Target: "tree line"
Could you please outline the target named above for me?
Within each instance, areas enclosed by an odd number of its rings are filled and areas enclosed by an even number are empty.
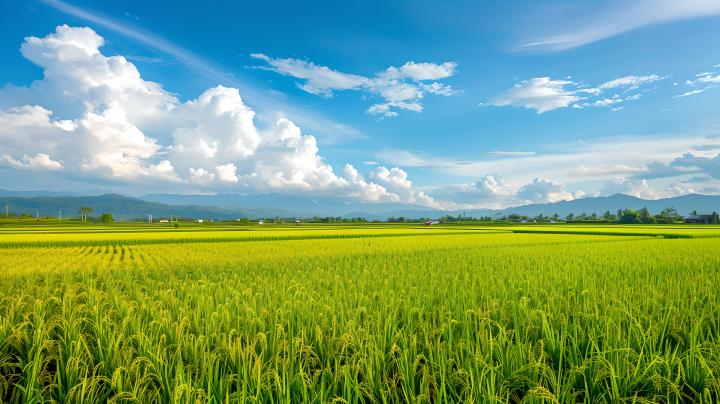
[[[500,221],[513,222],[532,221],[541,223],[554,222],[610,222],[626,224],[669,224],[683,222],[682,217],[674,207],[666,208],[656,215],[651,214],[646,206],[638,210],[619,209],[614,213],[609,210],[600,215],[593,213],[589,215],[585,213],[577,215],[570,213],[563,218],[557,213],[552,216],[545,216],[541,214],[536,216],[527,216],[514,213],[506,215],[498,213],[492,216],[483,216],[477,217],[469,216],[464,213],[458,216],[446,215],[437,219],[441,223],[466,222],[481,222]],[[298,221],[302,223],[371,223],[363,217],[347,218],[329,216],[325,217],[315,216],[311,218],[281,217],[277,216],[269,218],[260,218],[253,221],[263,221],[267,223],[294,223]],[[115,221],[110,213],[104,213],[98,217],[89,216],[96,211],[90,207],[81,207],[77,212],[81,216],[77,218],[69,218],[68,220],[80,220],[84,222],[101,223],[109,223]],[[403,216],[397,217],[390,216],[385,222],[390,223],[422,223],[434,219],[423,217],[414,219]],[[30,214],[24,213],[20,216],[10,213],[8,217],[28,219],[34,217]],[[711,223],[720,223],[720,217],[716,211],[711,214]],[[224,220],[224,222],[240,222],[244,224],[250,224],[251,220],[247,218],[236,220]],[[173,216],[173,221],[193,221],[192,218]],[[147,218],[138,217],[128,221],[137,222],[148,222]],[[55,217],[47,216],[42,219],[58,219]],[[373,220],[372,223],[379,223],[381,220]],[[169,218],[163,217],[153,220],[160,220]],[[690,215],[698,213],[694,211]]]

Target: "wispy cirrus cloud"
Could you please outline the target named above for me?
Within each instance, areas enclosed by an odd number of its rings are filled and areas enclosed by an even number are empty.
[[[191,65],[197,66],[209,71],[214,70],[199,57],[184,49],[167,41],[155,34],[138,27],[132,27],[122,23],[118,22],[111,18],[103,16],[98,13],[92,13],[58,0],[40,0],[46,4],[65,13],[90,21],[94,22],[121,34],[134,39],[146,45],[173,56],[186,62]]]
[[[686,80],[686,84],[695,87],[700,84],[713,83],[720,83],[720,74],[713,76],[714,72],[703,72],[695,75],[695,76],[700,78],[693,80]],[[709,84],[702,88],[698,89],[674,96],[673,98],[680,98],[700,93],[710,89],[719,86],[716,84]]]
[[[546,34],[542,33],[523,41],[513,51],[556,52],[574,48],[621,34],[642,27],[676,21],[705,17],[720,14],[720,2],[709,0],[687,0],[683,1],[669,0],[629,0],[604,2],[599,9],[591,10],[580,7],[576,8],[576,14],[562,21],[546,21],[540,25],[541,29],[554,28],[555,32]],[[557,15],[567,15],[567,10],[558,10]],[[594,6],[600,3],[588,3]]]
[[[709,89],[717,87],[717,85],[709,85],[704,88],[691,91],[687,92],[686,93],[674,96],[673,98],[680,98],[700,93],[705,91]]]
[[[484,155],[489,156],[518,156],[535,155],[535,152],[523,152],[517,151],[513,152],[493,151],[492,152],[488,152],[484,153]]]
[[[375,153],[375,156],[382,161],[392,162],[398,166],[441,169],[457,168],[469,164],[476,163],[473,161],[464,161],[441,157],[435,157],[422,154],[418,154],[405,150],[391,149],[387,148]]]
[[[129,60],[158,64],[162,66],[169,66],[175,64],[174,62],[168,61],[162,58],[158,57],[150,57],[138,56],[126,55],[125,58]]]
[[[584,165],[579,166],[571,169],[568,174],[572,177],[588,177],[601,176],[625,174],[630,174],[647,171],[647,168],[639,167],[634,167],[618,164],[601,164],[589,168]]]

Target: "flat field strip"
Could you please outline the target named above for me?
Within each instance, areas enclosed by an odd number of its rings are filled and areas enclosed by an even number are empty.
[[[603,235],[636,237],[641,236],[672,238],[720,238],[720,229],[716,226],[681,225],[632,225],[628,226],[608,225],[543,225],[478,225],[474,224],[446,225],[430,227],[418,224],[319,225],[315,224],[291,225],[239,226],[216,224],[209,226],[185,224],[176,229],[169,225],[154,225],[122,224],[124,225],[96,226],[70,225],[60,226],[0,226],[0,248],[43,246],[70,246],[114,244],[118,245],[211,242],[217,242],[336,238],[386,237],[428,234],[440,235],[453,233],[468,234],[475,232],[549,234]]]
[[[203,242],[235,242],[258,241],[316,239],[355,238],[398,237],[404,236],[423,235],[475,234],[479,232],[496,233],[511,233],[503,229],[432,229],[424,227],[416,226],[415,227],[354,229],[350,232],[346,229],[319,229],[315,228],[301,229],[292,229],[256,230],[246,231],[240,230],[188,231],[176,232],[171,230],[167,231],[138,231],[91,233],[81,232],[38,234],[27,233],[23,234],[0,234],[0,248],[39,247],[87,246],[102,245],[138,245],[192,243]]]
[[[563,402],[716,402],[720,397],[720,253],[720,240],[713,238],[673,239],[636,236],[656,227],[627,227],[626,237],[595,235],[483,233],[457,227],[462,234],[447,234],[449,229],[419,228],[418,235],[390,236],[409,231],[401,226],[378,233],[377,228],[349,230],[361,237],[215,243],[125,245],[113,243],[93,246],[43,247],[38,244],[0,250],[0,396],[3,402],[65,402],[220,403],[229,402],[280,403]],[[321,235],[349,229],[313,230],[302,234]],[[684,227],[673,229],[699,235],[715,234]],[[296,230],[261,230],[240,233],[292,233]],[[363,237],[364,232],[388,237]]]

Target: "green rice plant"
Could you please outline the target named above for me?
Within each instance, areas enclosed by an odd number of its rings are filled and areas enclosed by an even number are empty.
[[[644,229],[622,232],[624,236],[497,232],[460,228],[456,231],[421,229],[415,234],[403,228],[347,231],[345,236],[314,230],[301,234],[290,231],[264,232],[226,239],[180,238],[129,238],[126,245],[118,239],[84,243],[5,245],[0,252],[0,391],[2,402],[113,403],[502,403],[654,403],[717,402],[720,397],[720,360],[719,241],[714,238],[663,238]]]

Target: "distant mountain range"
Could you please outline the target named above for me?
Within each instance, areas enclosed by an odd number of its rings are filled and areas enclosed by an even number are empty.
[[[720,196],[710,195],[692,194],[670,198],[654,200],[647,200],[623,194],[617,194],[606,197],[592,197],[552,203],[526,205],[501,209],[489,209],[442,211],[443,215],[448,214],[454,216],[464,214],[475,217],[490,216],[499,213],[506,215],[515,213],[520,215],[533,217],[541,214],[545,216],[552,216],[557,213],[563,218],[572,212],[575,216],[583,214],[591,215],[595,212],[599,217],[607,211],[616,214],[618,210],[631,209],[636,211],[646,206],[651,214],[656,214],[667,208],[674,207],[680,215],[689,215],[692,211],[696,211],[700,214],[709,214],[715,211],[720,212]],[[416,214],[425,217],[437,215],[438,211],[428,210],[416,212]],[[393,216],[398,217],[398,211]]]
[[[81,207],[92,207],[96,212],[90,216],[98,216],[104,213],[111,213],[115,220],[123,220],[130,221],[137,217],[146,218],[151,214],[156,219],[160,217],[176,216],[201,219],[210,218],[221,220],[236,219],[244,217],[257,218],[281,216],[285,217],[298,215],[297,213],[279,209],[266,208],[246,209],[230,209],[213,206],[184,205],[180,206],[148,201],[115,194],[107,194],[99,196],[43,196],[27,198],[19,197],[0,197],[0,216],[5,213],[5,204],[10,212],[15,214],[28,213],[32,215],[59,217],[61,209],[63,217],[78,217],[77,210]]]
[[[310,216],[347,216],[348,212],[358,211],[367,214],[375,214],[393,211],[425,211],[432,208],[413,204],[391,203],[347,203],[323,200],[315,201],[309,199],[284,195],[276,193],[253,195],[246,195],[226,193],[225,194],[207,195],[150,194],[138,197],[144,200],[175,205],[193,205],[216,206],[231,209],[245,209],[259,207],[280,209],[297,212],[303,212]]]
[[[396,203],[345,203],[333,201],[315,201],[304,198],[282,195],[275,193],[260,195],[223,194],[215,195],[190,195],[152,194],[136,198],[114,194],[91,195],[106,191],[98,190],[85,191],[90,195],[69,195],[44,191],[10,191],[0,190],[0,211],[7,204],[11,213],[24,213],[57,216],[62,208],[65,217],[77,216],[76,211],[82,206],[92,207],[97,214],[110,213],[117,219],[153,216],[158,217],[171,215],[195,218],[211,218],[220,220],[235,219],[243,217],[255,218],[270,217],[307,217],[320,216],[363,217],[369,220],[386,220],[390,217],[404,217],[416,219],[422,217],[436,219],[445,215],[457,216],[463,214],[476,217],[515,213],[527,216],[545,215],[550,217],[556,213],[563,217],[571,213],[578,215],[595,213],[601,216],[606,210],[616,214],[618,209],[640,209],[646,206],[653,215],[668,207],[675,207],[682,216],[694,211],[702,214],[720,210],[720,196],[694,194],[658,200],[646,200],[622,194],[605,197],[587,198],[543,204],[534,204],[502,209],[485,209],[444,211],[417,205]]]
[[[655,214],[670,206],[676,208],[681,215],[687,215],[693,210],[704,213],[720,211],[720,196],[693,194],[671,198],[655,200],[646,200],[623,194],[617,194],[607,197],[587,198],[543,204],[533,204],[503,209],[486,209],[443,211],[418,205],[395,203],[344,203],[333,201],[313,201],[308,199],[271,193],[258,195],[223,194],[213,195],[188,195],[154,194],[141,196],[140,199],[178,205],[192,204],[224,207],[230,209],[252,209],[259,206],[286,210],[300,213],[304,216],[322,216],[363,217],[369,220],[385,220],[390,217],[425,218],[437,218],[448,214],[454,216],[461,214],[477,217],[484,216],[491,216],[497,213],[509,214],[514,213],[526,216],[535,216],[540,214],[551,216],[556,213],[564,217],[570,213],[577,215],[584,213],[588,215],[595,213],[602,215],[606,210],[616,214],[618,209],[640,209],[647,206],[650,212]]]
[[[11,191],[0,189],[0,197],[23,197],[27,198],[45,196],[97,196],[116,193],[111,191],[98,189],[94,189],[86,191],[77,192],[55,191]]]

